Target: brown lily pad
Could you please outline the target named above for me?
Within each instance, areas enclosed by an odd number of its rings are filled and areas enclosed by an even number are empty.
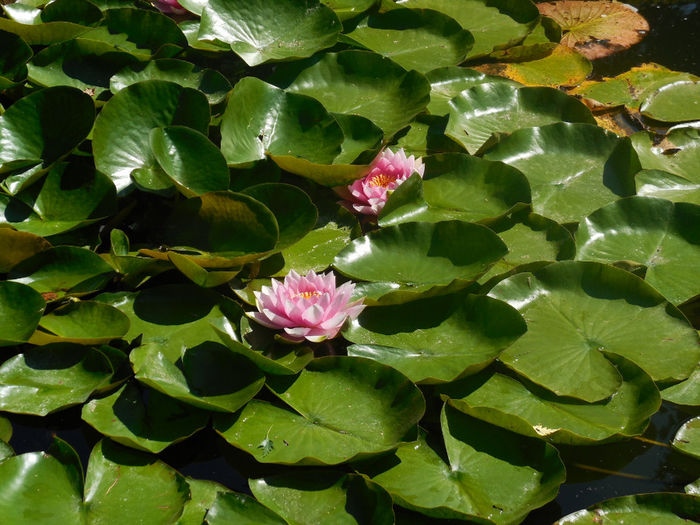
[[[540,13],[555,20],[561,26],[563,33],[561,43],[576,50],[591,60],[604,57],[626,49],[642,40],[649,30],[648,22],[632,7],[619,2],[571,0],[537,3]]]

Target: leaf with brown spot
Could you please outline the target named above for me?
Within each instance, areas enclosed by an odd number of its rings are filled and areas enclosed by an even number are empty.
[[[610,55],[628,48],[642,40],[649,30],[648,22],[632,7],[618,2],[569,0],[536,4],[540,13],[555,20],[561,27],[564,34],[560,43],[572,48],[592,60]]]

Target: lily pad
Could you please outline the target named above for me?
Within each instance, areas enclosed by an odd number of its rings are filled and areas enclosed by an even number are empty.
[[[656,493],[652,494],[640,494],[610,499],[571,514],[556,522],[555,525],[594,525],[602,520],[614,523],[633,523],[638,522],[651,523],[655,522],[671,525],[682,525],[687,523],[700,513],[700,498],[691,494],[673,493]]]
[[[578,222],[597,208],[626,196],[635,195],[634,175],[640,168],[638,159],[628,138],[621,138],[596,126],[564,122],[541,127],[519,130],[504,139],[486,153],[485,159],[503,161],[526,174],[532,189],[532,207],[534,212],[562,223]]]
[[[251,67],[265,62],[307,57],[322,49],[330,47],[336,43],[342,26],[336,14],[328,7],[315,0],[210,0],[203,10],[199,36],[200,40],[217,40],[230,44],[232,49]]]
[[[231,83],[217,70],[207,68],[203,69],[192,63],[175,59],[158,59],[136,65],[129,65],[110,77],[109,84],[111,91],[115,93],[133,84],[148,80],[161,80],[173,82],[185,87],[196,89],[204,93],[210,104],[217,104],[225,100],[227,94],[231,89]]]
[[[254,498],[243,494],[228,492],[225,493],[221,492],[216,496],[214,503],[206,513],[206,518],[205,522],[209,525],[227,525],[234,523],[241,525],[286,525],[288,522],[281,518],[271,510],[257,502]]]
[[[638,196],[655,197],[669,200],[673,202],[685,202],[693,204],[700,205],[700,182],[693,182],[683,177],[679,176],[660,170],[642,170],[635,175]]]
[[[426,383],[438,383],[452,381],[461,376],[476,373],[494,360],[500,352],[511,344],[526,331],[525,322],[513,308],[487,297],[461,294],[456,294],[416,300],[398,305],[367,307],[343,332],[344,337],[356,344],[348,347],[348,355],[373,359],[395,368],[415,382]]]
[[[130,357],[137,380],[175,399],[202,409],[225,412],[235,412],[252,398],[262,387],[265,381],[264,375],[250,361],[235,353],[219,343],[205,342],[190,348],[178,348],[177,345],[163,346],[152,343],[138,347],[131,352]]]
[[[30,349],[7,360],[0,367],[0,410],[42,416],[84,402],[96,390],[108,384],[113,373],[109,360],[98,350],[68,343],[59,343]]]
[[[376,0],[322,0],[322,3],[328,6],[334,11],[341,21],[358,16],[372,7],[377,3]]]
[[[189,88],[185,88],[173,83],[160,80],[150,80],[132,85],[123,89],[113,96],[103,108],[95,122],[93,134],[93,150],[97,169],[110,176],[121,195],[133,189],[132,172],[139,169],[147,169],[158,166],[149,141],[149,134],[152,129],[172,125],[184,125],[206,134],[210,117],[208,101],[202,92]]]
[[[41,319],[45,306],[45,301],[39,293],[27,285],[11,282],[0,282],[0,347],[14,345],[28,341]]]
[[[552,264],[534,272],[519,273],[500,282],[489,292],[490,296],[506,301],[520,311],[527,321],[528,331],[499,356],[499,360],[531,381],[561,396],[567,396],[590,402],[600,401],[614,395],[623,380],[614,365],[605,357],[605,353],[619,354],[638,365],[657,382],[671,382],[688,378],[700,358],[698,335],[681,315],[656,290],[636,276],[624,270],[594,262],[563,261]]]
[[[600,403],[590,404],[557,396],[521,377],[513,376],[502,370],[489,369],[476,375],[440,387],[441,396],[459,410],[469,415],[518,433],[556,443],[572,445],[589,445],[594,443],[616,441],[642,434],[648,425],[650,417],[658,410],[661,401],[658,391],[650,377],[637,366],[621,357],[608,353],[607,358],[615,365],[622,378],[622,384],[613,396]]]
[[[377,484],[359,475],[330,471],[308,471],[301,473],[275,475],[249,481],[251,490],[258,500],[277,513],[290,525],[301,525],[307,523],[355,523],[359,525],[390,525],[394,523],[394,516],[391,496]]]
[[[675,449],[696,459],[700,459],[700,417],[695,417],[685,422],[677,432],[671,444]]]
[[[700,184],[700,178],[697,167],[700,162],[700,129],[688,126],[673,128],[660,143],[655,144],[651,135],[647,132],[640,132],[633,134],[630,138],[644,169],[659,169],[680,176],[694,183]]]
[[[700,293],[700,285],[697,281],[697,269],[700,265],[700,241],[695,228],[700,218],[700,206],[686,203],[672,203],[666,200],[647,197],[628,197],[600,209],[583,220],[576,233],[577,260],[591,260],[608,263],[624,261],[646,267],[645,280],[653,286],[673,304],[680,304]]]
[[[48,21],[41,23],[41,11],[35,9],[36,13],[31,13],[38,16],[35,20],[25,19],[25,23],[5,17],[0,17],[0,30],[17,35],[25,42],[30,45],[47,45],[59,42],[70,40],[90,30],[91,26],[65,21]],[[4,11],[7,12],[8,6],[3,4]]]
[[[475,40],[469,31],[464,30],[457,21],[450,17],[432,9],[395,9],[384,13],[372,14],[359,21],[352,30],[343,36],[383,56],[390,58],[408,71],[412,69],[424,73],[438,67],[455,66],[464,61]]]
[[[450,100],[449,121],[445,133],[465,146],[469,153],[474,154],[495,135],[508,134],[519,129],[545,125],[562,121],[595,124],[595,120],[590,111],[583,103],[553,88],[541,87],[517,87],[501,83],[479,84],[462,92]]]
[[[642,40],[649,30],[649,24],[633,7],[617,2],[594,3],[580,0],[564,0],[540,3],[536,4],[542,15],[552,18],[561,26],[563,33],[562,44],[572,48],[592,60],[610,55],[626,49]]]
[[[118,339],[125,335],[129,328],[129,318],[114,307],[94,301],[81,301],[79,302],[72,302],[60,307],[45,315],[39,322],[39,328],[30,339],[31,343],[39,345],[48,344],[54,342],[69,342],[89,345],[106,343],[113,339]]]
[[[10,228],[0,228],[0,273],[7,273],[20,262],[40,252],[50,248],[51,244],[43,238],[33,234],[15,230]]]
[[[465,29],[469,30],[473,35],[475,41],[468,58],[474,58],[489,54],[492,50],[509,47],[522,41],[533,28],[539,19],[537,9],[531,1],[493,0],[396,0],[397,5],[405,7],[433,9],[442,12],[456,20]]]
[[[82,418],[98,431],[123,445],[145,451],[156,453],[160,452],[172,444],[185,439],[206,426],[209,417],[207,413],[180,403],[154,390],[149,390],[130,381],[111,396],[99,399],[94,399],[82,407]]]
[[[335,257],[333,266],[345,275],[359,280],[396,282],[410,287],[422,284],[445,285],[456,279],[468,281],[476,279],[507,253],[506,247],[496,235],[484,226],[460,221],[444,221],[433,224],[427,223],[405,223],[381,229],[353,241]],[[456,244],[453,239],[461,239]]]
[[[43,295],[48,300],[54,300],[67,295],[81,295],[96,291],[104,287],[114,275],[114,269],[98,255],[87,249],[70,246],[56,246],[38,253],[15,266],[8,276],[10,280],[28,285]]]
[[[33,54],[31,48],[17,35],[0,30],[0,90],[8,89],[16,85],[25,79],[27,75],[27,69],[26,64]]]
[[[371,120],[383,130],[387,139],[409,123],[416,115],[424,110],[429,101],[430,85],[424,76],[414,71],[408,71],[387,58],[367,51],[349,50],[338,53],[327,53],[312,65],[299,71],[299,66],[295,65],[278,70],[277,85],[284,87],[290,92],[307,95],[319,100],[328,111],[336,113],[359,115]]]
[[[445,404],[440,417],[444,447],[437,437],[421,435],[418,441],[402,445],[394,454],[357,467],[375,482],[387,490],[398,505],[420,512],[426,516],[442,519],[455,519],[502,524],[520,522],[532,509],[542,506],[556,496],[559,486],[565,480],[565,469],[554,447],[538,439],[521,436],[470,417]]]
[[[228,442],[254,456],[257,461],[267,463],[332,465],[349,461],[359,456],[381,452],[395,448],[414,427],[424,413],[425,404],[421,391],[401,373],[389,367],[371,360],[353,357],[323,357],[313,361],[296,377],[277,376],[268,379],[268,387],[292,408],[283,408],[264,401],[253,400],[247,404],[241,412],[233,416],[219,416],[215,422],[215,428]]]
[[[679,405],[696,406],[700,406],[700,367],[693,372],[689,378],[675,385],[666,388],[662,390],[662,395],[663,399]]]
[[[680,122],[700,120],[700,81],[677,81],[663,86],[659,88],[644,99],[639,109],[642,114],[653,119],[665,122]]]

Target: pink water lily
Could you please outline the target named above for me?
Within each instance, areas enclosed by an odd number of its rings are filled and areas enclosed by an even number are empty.
[[[281,337],[292,342],[299,342],[305,339],[315,343],[336,336],[347,319],[355,319],[364,308],[362,299],[349,302],[355,287],[353,283],[347,282],[336,288],[335,275],[332,273],[320,274],[310,271],[305,276],[301,276],[292,269],[282,282],[272,278],[271,286],[263,286],[261,290],[254,292],[258,311],[247,314],[259,323],[270,328],[283,330]]]
[[[188,12],[181,6],[177,0],[154,0],[154,5],[162,12],[166,14],[184,14]]]
[[[377,216],[384,206],[390,194],[414,173],[418,173],[422,178],[425,168],[420,157],[416,159],[413,155],[407,157],[402,147],[395,153],[386,148],[371,162],[368,174],[347,187],[347,192],[344,187],[339,192],[346,199],[342,204],[347,208],[366,215]]]

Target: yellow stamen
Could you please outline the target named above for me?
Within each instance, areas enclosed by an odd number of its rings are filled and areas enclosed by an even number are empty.
[[[385,173],[380,173],[372,178],[369,183],[370,186],[375,187],[377,186],[386,187],[390,184],[396,181],[396,177],[391,175],[383,174]]]
[[[301,297],[305,299],[309,299],[313,297],[317,297],[321,295],[322,294],[318,291],[307,291],[303,292],[299,292],[293,295],[293,298],[296,298]]]

